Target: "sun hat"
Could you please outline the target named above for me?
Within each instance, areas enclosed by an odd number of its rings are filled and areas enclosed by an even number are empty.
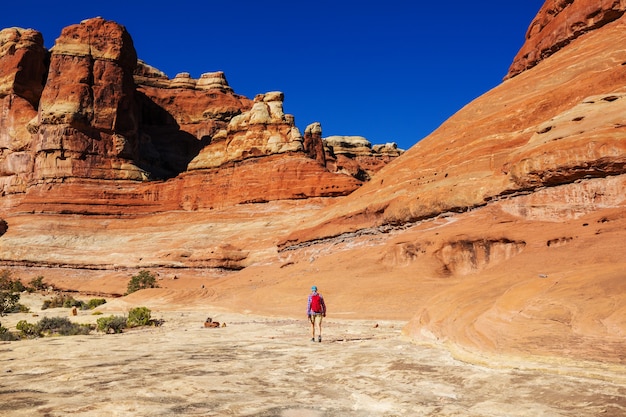
[[[317,291],[317,287],[316,286],[312,286],[311,290],[313,291]]]

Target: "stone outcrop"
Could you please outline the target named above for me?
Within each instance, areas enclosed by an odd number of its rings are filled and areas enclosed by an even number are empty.
[[[189,73],[180,73],[170,80],[163,72],[137,59],[131,36],[121,24],[95,17],[64,29],[50,52],[44,48],[41,33],[11,27],[0,32],[0,97],[3,110],[0,114],[0,192],[9,196],[0,206],[8,208],[20,203],[25,210],[54,211],[62,207],[64,212],[116,214],[125,206],[157,211],[183,207],[207,207],[273,198],[300,198],[348,194],[360,186],[363,178],[348,178],[349,172],[331,173],[315,154],[304,150],[304,139],[295,125],[293,116],[283,113],[283,94],[279,92],[262,93],[252,100],[235,93],[221,71],[205,73],[195,80]],[[248,174],[263,179],[272,177],[282,191],[262,196],[265,183],[259,181],[254,196],[244,190]],[[208,175],[213,183],[234,189],[203,189],[204,196],[193,196],[198,175]],[[235,177],[232,166],[245,163],[242,184],[230,183]],[[284,187],[294,181],[300,184],[291,192]],[[295,177],[276,182],[275,175]],[[225,194],[231,197],[223,201],[211,200]],[[68,195],[77,196],[73,201],[65,201]],[[184,192],[184,201],[175,200]],[[167,182],[180,176],[179,181]]]
[[[545,2],[541,9],[529,27],[526,34],[526,41],[516,56],[510,68],[506,78],[514,77],[525,70],[533,67],[559,50],[577,38],[592,30],[596,29],[621,17],[626,10],[626,1],[622,0],[550,0]]]
[[[231,162],[239,162],[246,159],[290,152],[303,152],[303,138],[295,125],[293,115],[286,115],[283,111],[284,96],[280,91],[257,95],[250,110],[233,117],[225,128],[215,133],[210,142],[202,151],[189,165],[190,171],[206,168],[215,168]]]
[[[22,193],[32,178],[34,167],[34,156],[32,150],[34,135],[28,127],[31,120],[36,119],[39,102],[42,93],[47,70],[48,53],[44,47],[42,35],[37,31],[15,28],[0,30],[0,195],[7,193]]]
[[[622,33],[626,25],[623,17],[575,40],[574,47],[565,48],[543,63],[505,82],[472,102],[415,147],[403,154],[399,163],[388,166],[378,183],[369,183],[347,198],[346,202],[326,219],[320,217],[320,222],[329,221],[328,226],[312,225],[310,235],[303,230],[293,237],[294,241],[318,239],[329,233],[335,235],[342,233],[344,218],[351,218],[349,229],[353,229],[361,216],[364,228],[372,227],[372,213],[377,213],[375,225],[402,224],[435,217],[446,212],[462,212],[517,193],[527,192],[547,186],[556,186],[587,178],[626,174],[626,125],[620,119],[626,102],[624,98],[626,50],[616,46],[623,44]],[[386,185],[380,189],[380,180]]]
[[[134,100],[135,87],[133,73],[137,60],[136,54],[131,37],[122,25],[95,17],[64,29],[52,50],[48,75],[39,105],[37,122],[29,126],[37,135],[34,146],[35,160],[34,178],[51,181],[63,178],[119,179],[143,180],[147,175],[133,163],[138,158],[138,115]]]
[[[226,127],[232,118],[251,108],[252,101],[242,96],[235,94],[228,84],[225,75],[221,72],[203,74],[199,80],[193,79],[188,73],[178,74],[172,81],[160,71],[140,61],[135,73],[135,80],[137,84],[137,97],[141,110],[141,150],[140,154],[141,166],[148,170],[154,178],[171,178],[187,170],[189,163],[197,157],[203,147],[214,141],[214,137]]]
[[[372,146],[371,142],[362,136],[338,136],[337,135],[327,137],[323,139],[326,157],[326,164],[331,171],[336,172],[344,172],[364,181],[368,181],[377,172],[394,159],[401,155],[404,151],[398,148],[396,143],[388,143],[381,145],[376,145]]]
[[[304,151],[312,158],[322,165],[326,166],[326,157],[322,135],[322,128],[320,122],[315,122],[315,123],[308,125],[305,129],[303,140]]]
[[[624,248],[622,226],[625,222],[626,158],[625,88],[626,82],[625,16],[615,9],[617,2],[596,2],[590,10],[591,2],[575,0],[562,3],[565,11],[587,10],[593,17],[614,16],[612,21],[590,19],[588,28],[566,42],[556,35],[570,33],[573,20],[555,12],[539,36],[548,42],[529,47],[536,40],[533,35],[522,50],[559,52],[543,56],[540,65],[523,65],[524,70],[467,105],[431,134],[379,173],[374,179],[337,204],[321,211],[313,222],[290,233],[278,245],[287,253],[302,250],[313,242],[333,244],[391,231],[399,235],[389,239],[383,258],[386,279],[395,272],[413,278],[396,281],[403,288],[419,285],[411,301],[418,311],[404,332],[412,338],[446,345],[463,359],[491,363],[493,356],[502,353],[522,358],[528,355],[564,356],[624,364],[623,349],[625,295],[622,291]],[[541,11],[539,19],[557,3],[549,1]],[[366,285],[376,285],[374,278]]]

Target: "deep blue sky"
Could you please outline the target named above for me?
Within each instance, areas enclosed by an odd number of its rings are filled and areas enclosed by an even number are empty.
[[[235,92],[253,98],[256,94],[277,90],[285,93],[284,111],[293,114],[301,132],[310,123],[320,121],[324,135],[362,135],[373,143],[397,142],[401,148],[407,149],[431,132],[463,106],[500,83],[521,45],[528,27],[544,0],[470,2],[466,0],[449,0],[444,2],[396,1],[340,1],[248,1],[148,2],[111,0],[97,1],[22,1],[3,4],[0,19],[0,28],[17,26],[36,29],[43,33],[46,47],[52,47],[62,28],[98,15],[124,25],[132,36],[139,58],[173,78],[178,72],[189,72],[196,79],[204,72],[223,71]]]

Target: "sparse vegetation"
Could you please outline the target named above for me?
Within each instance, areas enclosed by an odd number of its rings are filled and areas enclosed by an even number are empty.
[[[7,328],[3,327],[1,323],[0,324],[0,341],[12,341],[19,340],[19,339],[16,335],[11,332]]]
[[[102,298],[97,298],[95,299],[91,299],[87,304],[87,308],[91,310],[101,305],[106,304],[106,300]]]
[[[67,318],[55,317],[49,318],[45,317],[35,324],[28,323],[26,320],[22,320],[17,323],[16,329],[20,331],[20,336],[23,338],[35,338],[45,336],[59,335],[60,336],[83,335],[88,334],[93,329],[90,325],[74,323]]]
[[[123,316],[112,316],[97,318],[97,330],[106,333],[122,333],[123,329],[127,327],[127,318]]]
[[[130,310],[128,316],[127,323],[128,327],[134,327],[145,326],[150,324],[151,314],[151,310],[146,307],[137,307]]]
[[[40,333],[37,329],[37,325],[29,323],[25,320],[21,320],[17,323],[16,328],[20,333],[21,338],[33,338],[40,337]]]
[[[26,289],[21,282],[21,281],[14,279],[10,271],[5,269],[5,270],[0,271],[0,316],[3,316],[9,313],[15,312],[20,310],[19,304],[20,294],[18,294]]]
[[[43,310],[50,308],[67,307],[71,307],[74,302],[76,302],[73,297],[68,295],[61,294],[53,297],[52,299],[44,300],[43,304],[41,308]]]
[[[44,300],[43,304],[41,308],[43,310],[50,308],[56,308],[60,307],[69,308],[76,307],[82,310],[94,309],[98,306],[106,303],[106,300],[101,298],[97,299],[92,299],[85,303],[84,301],[75,299],[70,295],[65,295],[61,294],[56,296],[53,298],[48,300]]]
[[[66,317],[54,317],[41,319],[37,325],[37,329],[41,335],[56,335],[67,336],[74,335],[89,334],[91,327],[88,325],[74,323]]]
[[[6,291],[14,293],[19,293],[27,290],[26,288],[20,280],[14,278],[10,270],[5,269],[5,270],[0,271],[0,291]]]
[[[142,270],[136,275],[132,277],[128,284],[127,289],[127,295],[139,290],[150,288],[158,288],[155,275],[150,272],[146,270]]]
[[[46,289],[46,285],[43,281],[43,276],[36,276],[38,277],[32,279],[29,283],[29,288],[33,290],[34,291],[42,291]]]

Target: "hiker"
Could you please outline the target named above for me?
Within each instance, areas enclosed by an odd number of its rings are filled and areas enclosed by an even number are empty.
[[[312,337],[311,341],[315,343],[315,330],[317,324],[318,330],[318,342],[322,342],[322,318],[326,316],[326,308],[324,300],[322,295],[317,292],[317,286],[311,286],[312,293],[308,296],[307,311],[307,315],[310,322],[312,326]]]

